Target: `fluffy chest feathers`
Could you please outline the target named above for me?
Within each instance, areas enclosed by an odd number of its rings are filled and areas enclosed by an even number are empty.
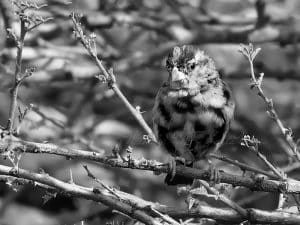
[[[226,86],[221,83],[221,85],[215,88],[211,88],[203,92],[191,96],[185,93],[181,93],[186,90],[175,91],[171,90],[166,86],[162,87],[157,95],[153,113],[154,111],[154,129],[161,144],[173,155],[182,157],[188,160],[192,161],[200,159],[204,157],[210,152],[216,149],[220,146],[224,139],[229,127],[229,123],[233,113],[233,108],[231,104],[230,93]]]

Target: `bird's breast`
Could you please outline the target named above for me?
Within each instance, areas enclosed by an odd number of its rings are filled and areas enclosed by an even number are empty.
[[[197,156],[199,152],[205,152],[214,145],[214,143],[221,139],[224,132],[224,119],[219,111],[213,107],[208,107],[200,101],[194,103],[191,98],[181,98],[174,100],[174,98],[169,98],[167,94],[163,96],[158,96],[154,110],[154,117],[155,131],[159,140],[171,154],[183,157],[188,160],[194,160]]]

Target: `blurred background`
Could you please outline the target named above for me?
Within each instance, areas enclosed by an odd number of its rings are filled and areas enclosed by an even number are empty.
[[[74,0],[69,4],[62,0],[50,0],[46,1],[33,1],[39,4],[45,3],[49,6],[33,12],[45,18],[54,18],[28,34],[26,38],[23,56],[23,71],[27,67],[36,67],[36,72],[24,82],[19,91],[19,104],[21,111],[31,106],[23,121],[18,126],[21,139],[37,142],[48,142],[72,148],[105,152],[109,155],[116,145],[120,147],[122,154],[127,155],[126,149],[131,149],[135,158],[143,157],[164,162],[169,160],[168,154],[155,145],[146,143],[143,139],[144,132],[121,102],[105,84],[101,84],[95,77],[99,71],[83,47],[74,37],[72,23],[68,15],[73,11],[82,14],[82,24],[88,33],[95,32],[98,54],[108,68],[113,68],[120,89],[134,106],[140,106],[147,123],[152,124],[151,112],[157,90],[167,78],[165,60],[170,49],[176,45],[189,44],[195,45],[212,57],[224,80],[230,84],[236,101],[236,114],[230,133],[220,151],[223,155],[262,169],[266,169],[256,155],[240,145],[242,137],[246,135],[254,136],[261,141],[259,149],[275,166],[286,169],[290,177],[299,179],[299,166],[292,166],[291,154],[276,125],[266,112],[266,106],[254,90],[250,90],[250,73],[249,64],[243,55],[238,52],[240,43],[251,43],[262,49],[255,62],[256,75],[264,71],[263,89],[268,97],[273,99],[277,111],[285,126],[292,129],[296,141],[300,134],[300,59],[299,55],[300,25],[300,2],[295,0],[246,1],[232,0],[225,1],[217,0],[154,0],[150,1],[118,0]],[[21,224],[80,224],[82,220],[87,224],[131,224],[129,219],[100,204],[81,199],[59,195],[52,199],[42,190],[29,186],[19,187],[17,192],[7,185],[0,183],[0,223],[10,225]],[[107,184],[149,200],[171,206],[186,205],[184,196],[179,196],[175,187],[165,186],[163,175],[157,176],[150,172],[112,168],[99,164],[67,159],[52,155],[23,154],[19,167],[37,172],[41,169],[60,180],[69,181],[71,169],[75,183],[89,187],[98,186],[87,175],[82,165],[87,164],[93,173]],[[0,125],[6,125],[10,100],[9,96],[15,65],[16,50],[12,41],[6,38],[6,28],[19,29],[19,22],[14,12],[14,8],[9,0],[3,0],[0,4],[1,9],[0,28]],[[277,207],[278,196],[267,193],[259,193],[243,188],[233,189],[228,187],[229,196],[243,206],[271,210]],[[237,167],[215,160],[216,167],[230,173],[243,174]],[[209,200],[212,205],[224,207],[221,203]],[[11,165],[8,161],[1,159],[1,164]]]

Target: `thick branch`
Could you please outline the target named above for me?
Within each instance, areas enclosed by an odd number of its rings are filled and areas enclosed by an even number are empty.
[[[24,141],[15,139],[13,140],[3,139],[0,143],[0,152],[4,152],[9,148],[14,151],[27,153],[46,154],[52,154],[64,156],[73,159],[91,160],[92,161],[101,163],[113,167],[128,168],[133,169],[153,171],[163,173],[169,173],[170,170],[169,165],[153,160],[147,160],[143,158],[139,159],[130,159],[114,156],[106,156],[100,153],[66,148],[47,143],[37,143]],[[298,194],[300,193],[300,182],[295,180],[289,179],[285,181],[266,180],[262,178],[256,178],[233,175],[223,171],[219,171],[220,182],[231,184],[234,186],[244,186],[254,191],[275,192],[279,193]],[[191,178],[210,181],[211,177],[211,170],[201,170],[178,165],[176,168],[176,174]]]
[[[215,220],[230,224],[236,223],[240,223],[246,221],[246,219],[242,217],[239,213],[234,210],[230,209],[225,209],[217,208],[206,206],[198,206],[198,208],[193,210],[193,209],[188,211],[183,209],[180,213],[178,210],[169,208],[161,209],[160,211],[169,215],[174,218],[181,218],[202,217],[211,218]],[[252,224],[287,224],[291,225],[292,224],[299,224],[300,220],[300,216],[296,214],[289,213],[277,211],[269,212],[271,211],[266,211],[255,209],[248,209],[249,220],[248,221]]]
[[[27,171],[22,169],[18,169],[17,171],[10,167],[0,165],[0,174],[5,175],[9,175],[14,177],[18,177],[38,182],[55,188],[59,190],[72,195],[72,196],[79,197],[91,200],[102,203],[119,211],[148,225],[159,225],[162,224],[141,210],[137,209],[110,196],[105,194],[99,189],[82,187],[75,184],[66,183],[48,175],[49,174],[39,174]]]
[[[161,213],[167,214],[172,217],[177,218],[211,218],[218,221],[231,224],[234,223],[240,223],[247,220],[252,223],[267,224],[282,224],[295,225],[300,223],[300,216],[296,214],[277,211],[278,212],[273,212],[254,209],[247,209],[247,216],[243,216],[234,210],[230,209],[224,209],[207,206],[199,206],[195,209],[188,210],[165,206],[158,203],[153,203],[139,198],[133,195],[118,191],[118,196],[122,197],[122,201],[116,198],[108,193],[97,188],[88,188],[73,184],[63,182],[46,174],[39,174],[20,169],[17,174],[13,169],[13,168],[0,165],[0,182],[6,182],[9,180],[13,180],[20,183],[20,184],[36,182],[35,184],[40,187],[46,189],[53,188],[62,193],[103,203],[104,204],[120,211],[147,224],[161,224],[145,213],[142,209],[139,209],[142,205],[147,207],[142,208],[146,211],[150,211],[157,210]],[[138,204],[136,209],[125,202],[130,199],[133,201],[141,202],[143,204]]]

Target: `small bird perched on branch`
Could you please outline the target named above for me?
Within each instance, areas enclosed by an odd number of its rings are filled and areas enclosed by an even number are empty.
[[[229,129],[231,121],[233,117],[235,105],[228,85],[221,79],[212,59],[202,51],[192,46],[185,45],[181,47],[174,47],[166,61],[166,66],[169,73],[168,79],[161,87],[156,97],[153,113],[154,130],[161,145],[171,154],[176,157],[177,161],[184,161],[185,166],[193,166],[194,163],[202,159],[205,159],[207,155],[216,150],[221,146]],[[193,180],[171,173],[167,175],[165,182],[170,185],[183,184],[191,184]]]

